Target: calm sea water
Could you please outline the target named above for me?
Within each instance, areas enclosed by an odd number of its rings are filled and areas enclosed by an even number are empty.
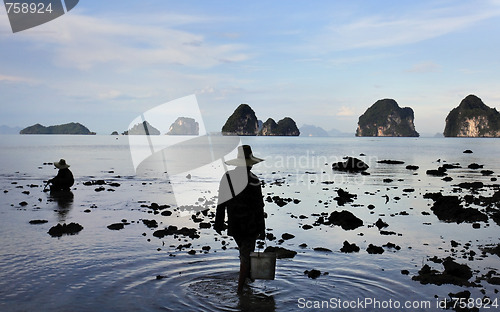
[[[293,311],[300,310],[381,311],[385,307],[392,311],[440,311],[438,303],[452,293],[468,289],[474,298],[498,298],[497,287],[482,280],[481,287],[468,288],[451,285],[423,285],[411,279],[426,264],[442,272],[442,265],[427,261],[432,257],[442,258],[454,254],[457,262],[467,264],[478,277],[500,267],[500,258],[494,255],[470,259],[463,256],[471,250],[480,256],[482,246],[499,244],[499,227],[492,220],[475,230],[470,223],[454,224],[441,222],[430,211],[431,201],[422,197],[427,191],[464,196],[470,192],[456,188],[457,183],[479,181],[489,185],[478,192],[489,197],[498,187],[492,179],[500,175],[500,141],[496,139],[391,138],[281,138],[261,137],[241,138],[241,142],[252,146],[255,155],[267,159],[252,170],[265,182],[264,195],[298,199],[282,207],[266,200],[266,228],[278,239],[266,242],[299,252],[293,259],[278,259],[275,280],[252,282],[242,297],[235,294],[239,264],[234,242],[228,237],[218,235],[211,229],[201,229],[192,217],[200,210],[210,208],[208,215],[196,214],[205,222],[211,221],[218,181],[224,168],[219,161],[192,172],[188,182],[177,181],[170,183],[164,171],[151,169],[140,175],[136,174],[127,136],[19,136],[0,136],[0,311]],[[57,172],[50,163],[65,157],[76,178],[72,199],[54,198],[43,191],[44,181],[54,176]],[[321,225],[305,230],[303,225],[313,225],[319,215],[347,209],[364,221],[364,226],[347,232],[339,227]],[[370,166],[370,176],[332,172],[331,163],[351,155],[365,160]],[[200,237],[193,239],[183,236],[153,237],[153,231],[169,226],[196,228]],[[47,232],[54,224],[72,222],[80,223],[85,228],[78,234],[53,238]],[[435,169],[444,163],[460,164],[462,168],[450,170],[451,183],[425,174],[426,170]],[[335,200],[339,188],[357,196],[352,203],[339,206]],[[401,249],[385,248],[384,254],[367,254],[366,249],[370,243],[381,247],[390,241]],[[152,203],[169,204],[172,215],[155,214],[148,208]],[[374,223],[381,218],[396,235],[381,235]],[[340,249],[346,240],[359,246],[359,253],[341,253]],[[489,177],[466,167],[476,162],[495,173]],[[179,194],[198,209],[178,209]],[[122,222],[128,223],[121,231],[108,230],[107,225]],[[322,275],[315,279],[308,278],[304,271],[313,269],[321,271]],[[403,165],[380,164],[376,161],[386,159],[405,161]],[[143,219],[158,221],[158,228],[147,228]],[[291,233],[295,238],[278,243],[283,233]],[[95,180],[105,180],[104,186],[83,184]],[[30,224],[29,220],[48,220],[43,224]],[[420,166],[416,171],[406,170],[406,165]],[[328,248],[331,252],[314,251],[316,247]],[[415,308],[403,309],[407,300]],[[456,249],[451,246],[452,239],[460,244]],[[466,149],[472,150],[473,154],[463,154]],[[193,154],[200,152],[193,146]]]

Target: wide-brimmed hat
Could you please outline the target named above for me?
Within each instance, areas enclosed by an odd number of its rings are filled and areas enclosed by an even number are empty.
[[[54,166],[59,169],[65,169],[70,167],[71,166],[67,164],[65,160],[66,159],[61,159],[57,162],[58,161],[54,162]]]
[[[249,145],[243,145],[238,147],[238,151],[237,158],[230,160],[226,161],[225,163],[229,165],[238,166],[251,166],[260,162],[261,162],[265,160],[254,156],[253,155],[251,148]]]

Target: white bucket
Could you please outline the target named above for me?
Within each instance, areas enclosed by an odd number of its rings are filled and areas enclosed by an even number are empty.
[[[276,256],[276,252],[250,252],[250,263],[251,269],[250,274],[252,279],[274,280],[275,276]]]

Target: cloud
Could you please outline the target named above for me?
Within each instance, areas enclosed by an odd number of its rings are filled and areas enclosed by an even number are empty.
[[[416,43],[460,30],[473,25],[478,22],[491,18],[500,16],[500,11],[499,7],[473,8],[455,6],[447,9],[436,8],[426,8],[420,9],[410,8],[411,13],[401,13],[397,16],[383,15],[375,15],[362,17],[345,24],[332,24],[326,27],[325,31],[313,40],[323,48],[328,47],[330,51],[338,51],[363,48],[377,48]]]
[[[184,15],[177,18],[171,17],[170,24],[165,25],[154,20],[155,16],[146,18],[140,23],[133,23],[139,16],[118,19],[99,17],[93,17],[80,14],[72,14],[37,27],[37,31],[28,31],[20,36],[18,40],[28,41],[35,44],[38,49],[50,51],[54,56],[54,62],[69,67],[85,70],[98,66],[110,64],[127,69],[153,65],[177,65],[198,68],[209,68],[224,63],[245,61],[251,57],[243,45],[231,43],[216,44],[211,42],[203,35],[175,29],[171,24],[177,20],[183,23],[198,22],[203,20],[189,17]]]
[[[0,82],[22,83],[32,83],[36,82],[36,81],[30,78],[23,77],[17,76],[4,75],[0,74]]]
[[[417,73],[425,73],[436,72],[440,71],[441,67],[441,66],[433,62],[427,61],[426,62],[422,62],[417,64],[415,64],[410,68],[406,70],[406,72]]]
[[[336,116],[343,117],[350,117],[355,115],[355,113],[353,109],[345,106],[343,106],[337,111]]]

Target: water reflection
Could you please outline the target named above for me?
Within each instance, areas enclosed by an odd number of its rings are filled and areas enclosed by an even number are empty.
[[[54,210],[57,212],[58,216],[58,221],[61,222],[65,222],[66,220],[67,215],[70,211],[72,207],[74,198],[74,194],[70,191],[50,191],[48,201],[56,202],[57,204],[57,210]]]

